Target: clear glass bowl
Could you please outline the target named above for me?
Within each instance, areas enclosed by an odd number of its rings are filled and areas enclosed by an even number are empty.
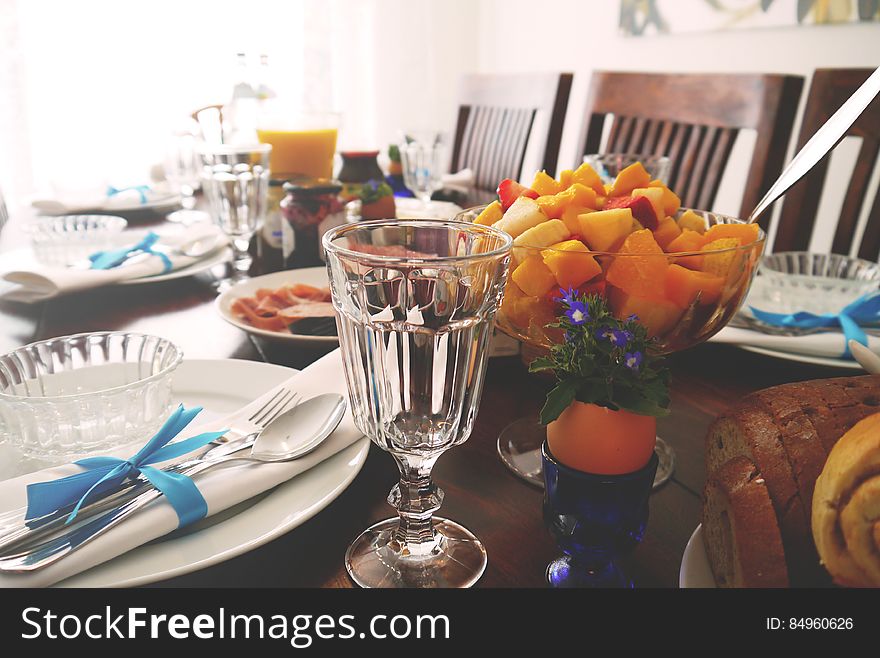
[[[591,166],[599,175],[603,183],[609,184],[613,183],[620,171],[633,164],[640,162],[652,178],[667,183],[671,165],[669,158],[665,156],[624,153],[605,153],[601,154],[588,154],[583,157],[583,161]]]
[[[87,259],[91,254],[111,248],[115,245],[116,237],[127,227],[127,221],[121,217],[109,215],[68,215],[64,216],[39,218],[25,227],[30,236],[32,249],[37,260],[44,264],[52,266],[68,266]]]
[[[753,290],[749,296],[749,305],[764,311],[779,313],[794,313],[804,311],[817,314],[835,313],[861,296],[876,291],[880,288],[880,265],[866,260],[835,254],[800,252],[779,252],[762,257]]]
[[[575,268],[582,265],[572,261],[582,258],[584,268],[592,268],[597,273],[588,282],[578,287],[577,291],[599,294],[607,299],[612,310],[620,319],[635,314],[647,328],[649,335],[655,337],[654,348],[659,353],[677,352],[707,340],[723,328],[736,313],[748,292],[764,246],[765,236],[763,230],[755,243],[710,252],[685,252],[654,254],[624,254],[589,251],[583,252],[560,252]],[[559,286],[554,283],[541,290],[533,289],[534,281],[519,279],[526,289],[517,284],[516,267],[530,257],[544,257],[555,250],[525,246],[514,246],[504,298],[496,318],[496,326],[510,336],[543,350],[563,340],[562,330],[546,326],[554,322],[562,310],[559,300]],[[716,275],[711,282],[712,288],[677,289],[674,295],[663,289],[662,278],[667,265],[677,264],[685,268],[701,269],[707,259],[713,259],[712,269]],[[704,219],[706,228],[719,224],[744,224],[743,220],[707,211],[691,210]],[[485,206],[465,210],[455,218],[459,221],[473,221]],[[688,209],[681,208],[676,218]]]
[[[33,343],[0,356],[0,440],[6,440],[28,457],[64,457],[109,450],[133,441],[146,441],[161,425],[170,413],[172,402],[171,382],[173,373],[182,360],[182,350],[168,340],[150,335],[120,332],[101,332],[60,337]]]

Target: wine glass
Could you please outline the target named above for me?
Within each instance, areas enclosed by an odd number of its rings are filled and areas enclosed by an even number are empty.
[[[443,501],[443,492],[431,480],[431,468],[444,451],[468,439],[479,405],[494,318],[505,284],[512,241],[506,233],[490,227],[436,220],[383,220],[351,224],[331,230],[323,238],[350,402],[356,425],[381,448],[391,453],[399,468],[400,480],[387,499],[398,511],[398,517],[379,522],[362,533],[348,549],[344,562],[353,581],[363,587],[469,587],[480,577],[486,567],[486,551],[476,537],[456,522],[433,516]]]
[[[749,290],[764,244],[765,235],[762,230],[756,242],[713,252],[691,253],[626,254],[595,252],[567,252],[518,245],[513,250],[510,279],[507,284],[503,304],[498,313],[497,326],[503,332],[523,342],[523,349],[538,355],[564,339],[561,330],[546,326],[555,322],[560,312],[559,287],[556,281],[544,281],[538,276],[518,278],[515,269],[525,261],[543,262],[550,256],[560,256],[569,262],[569,269],[594,271],[597,275],[575,289],[581,293],[600,294],[608,300],[612,311],[620,318],[636,315],[654,339],[653,350],[660,354],[671,354],[707,340],[725,326],[736,313]],[[533,416],[513,420],[500,434],[496,448],[506,466],[519,477],[538,487],[544,487],[541,452],[547,431]],[[659,461],[654,481],[655,488],[667,481],[674,469],[674,451],[658,437],[656,451]],[[705,230],[717,224],[745,224],[744,220],[705,211],[691,211],[701,219]],[[674,265],[682,285],[674,289],[672,301],[666,291],[656,289],[664,279],[666,268]],[[689,277],[687,268],[702,264],[706,258],[711,259],[718,276],[702,279]],[[472,222],[486,206],[464,210],[454,219]],[[613,282],[607,276],[614,264],[619,277]],[[676,218],[688,211],[680,208]]]
[[[208,215],[202,211],[195,210],[196,201],[195,194],[200,185],[200,173],[201,165],[197,145],[197,138],[194,130],[181,130],[173,133],[166,146],[164,165],[165,177],[172,191],[181,195],[181,202],[182,210],[174,211],[167,216],[168,220],[186,225],[207,219]]]
[[[248,251],[251,239],[265,217],[268,203],[269,159],[272,148],[270,144],[241,145],[205,145],[201,147],[202,170],[201,174],[202,186],[208,201],[212,219],[229,238],[234,252],[230,276],[219,282],[218,288],[221,292],[247,278],[252,259]]]
[[[426,209],[429,204],[433,193],[442,188],[442,175],[445,162],[445,139],[442,133],[434,131],[412,131],[404,134],[399,147],[404,183],[422,203]]]

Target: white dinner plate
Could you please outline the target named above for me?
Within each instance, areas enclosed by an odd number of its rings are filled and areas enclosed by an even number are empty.
[[[679,582],[680,588],[715,588],[716,584],[706,552],[702,536],[702,527],[699,523],[687,543],[683,556],[680,569]]]
[[[370,440],[363,438],[344,450],[288,481],[227,511],[205,519],[195,525],[139,547],[125,554],[65,580],[57,585],[61,587],[132,587],[170,578],[208,567],[254,549],[280,536],[308,520],[335,499],[357,475],[366,459]],[[204,406],[204,420],[218,418],[236,410],[288,379],[295,370],[265,363],[242,360],[184,360],[175,373],[172,386],[174,399],[188,405]]]
[[[327,271],[325,267],[314,267],[277,272],[245,280],[218,296],[215,302],[215,307],[223,319],[235,326],[251,334],[278,341],[303,344],[317,345],[338,344],[337,336],[318,335],[301,333],[283,333],[257,328],[238,318],[231,311],[231,305],[237,298],[252,296],[261,288],[275,289],[288,285],[299,283],[324,288],[329,286]],[[332,318],[327,319],[332,322]]]
[[[779,359],[843,369],[862,370],[860,364],[856,361],[840,358],[834,358],[800,354],[791,352],[787,352],[760,347],[741,344],[737,346],[745,350]]]
[[[204,257],[188,266],[162,274],[152,276],[120,281],[115,285],[136,285],[166,281],[193,276],[209,270],[218,265],[228,262],[232,259],[232,250],[228,247],[215,250]]]

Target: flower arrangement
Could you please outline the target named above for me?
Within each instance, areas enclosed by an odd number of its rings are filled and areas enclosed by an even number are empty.
[[[551,325],[564,331],[564,340],[551,347],[549,356],[536,358],[529,367],[532,372],[553,371],[558,381],[555,387],[549,392],[540,416],[541,423],[546,425],[555,420],[575,401],[597,405],[615,411],[623,410],[637,415],[659,417],[669,414],[669,373],[661,358],[649,353],[650,339],[635,315],[620,321],[611,312],[604,298],[597,295],[579,294],[570,289],[560,290],[563,309],[558,322]]]

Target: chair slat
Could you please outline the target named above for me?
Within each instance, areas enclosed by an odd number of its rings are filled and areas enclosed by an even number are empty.
[[[832,253],[849,254],[854,240],[858,222],[878,154],[878,139],[864,139],[859,152],[841,210],[832,246]],[[875,250],[872,259],[878,254]]]

